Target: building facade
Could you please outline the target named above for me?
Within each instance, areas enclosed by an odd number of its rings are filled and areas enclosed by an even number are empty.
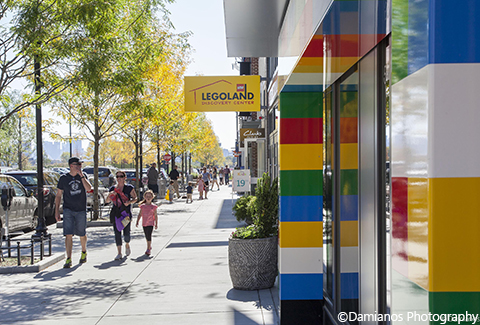
[[[284,57],[292,57],[294,62],[284,82],[278,82],[279,133],[280,217],[279,253],[280,316],[282,324],[303,324],[458,323],[454,318],[444,320],[445,315],[480,314],[480,236],[476,235],[480,227],[480,148],[478,144],[480,113],[475,97],[480,80],[480,43],[478,39],[480,4],[473,0],[454,1],[440,0],[338,0],[242,1],[242,8],[230,0],[224,0],[228,56],[279,57],[279,68]],[[349,315],[375,315],[365,319]]]

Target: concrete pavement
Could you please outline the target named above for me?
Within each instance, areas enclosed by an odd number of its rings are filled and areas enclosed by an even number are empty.
[[[152,256],[144,256],[146,245],[142,228],[132,228],[132,255],[120,261],[113,261],[116,254],[112,227],[92,227],[87,229],[88,243],[87,263],[79,265],[80,249],[78,238],[74,238],[73,268],[62,269],[64,260],[36,274],[16,274],[0,275],[0,286],[1,324],[63,324],[67,321],[71,324],[136,324],[146,322],[153,324],[188,324],[229,325],[278,324],[279,303],[277,286],[269,290],[249,291],[240,291],[232,288],[228,268],[228,237],[238,224],[231,212],[232,203],[231,188],[224,186],[218,191],[209,192],[208,200],[198,200],[198,194],[194,194],[194,202],[186,205],[185,200],[177,200],[172,204],[163,204],[159,209],[159,229],[154,232],[152,240]],[[53,235],[53,253],[64,251],[62,229],[48,229]],[[134,209],[134,217],[139,210]]]

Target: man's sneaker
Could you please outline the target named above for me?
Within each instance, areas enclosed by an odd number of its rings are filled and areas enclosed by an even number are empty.
[[[126,247],[125,255],[128,256],[131,254],[131,251],[130,247]]]
[[[118,254],[115,258],[115,260],[121,260],[122,259],[122,255],[120,254]]]
[[[63,267],[64,268],[71,268],[72,264],[71,258],[67,258],[65,263]]]
[[[82,252],[81,254],[81,258],[79,262],[80,263],[85,263],[87,261],[86,252]]]
[[[147,249],[145,253],[145,255],[149,256],[151,253],[151,249]]]

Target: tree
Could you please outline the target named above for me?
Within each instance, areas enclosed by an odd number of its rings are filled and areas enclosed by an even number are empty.
[[[58,108],[59,112],[65,116],[72,113],[76,124],[84,128],[84,134],[93,144],[94,180],[94,219],[98,218],[98,172],[100,145],[104,139],[111,137],[135,121],[126,118],[137,106],[141,99],[137,95],[143,93],[149,81],[142,77],[152,57],[161,51],[161,40],[154,39],[161,27],[156,21],[154,14],[157,9],[161,9],[168,0],[151,1],[147,0],[116,0],[113,5],[107,6],[109,10],[90,10],[88,20],[82,21],[83,32],[75,40],[82,50],[74,53],[70,60],[76,68],[75,73],[79,78],[78,82],[63,97]],[[99,5],[97,1],[93,8]]]
[[[17,165],[19,169],[23,170],[27,162],[29,156],[32,154],[33,150],[30,145],[33,141],[35,137],[34,121],[30,110],[25,110],[13,116],[0,128],[0,163],[8,166]],[[8,114],[22,99],[22,95],[18,92],[14,92],[8,95],[11,100],[7,106],[2,110],[1,109],[0,114]]]

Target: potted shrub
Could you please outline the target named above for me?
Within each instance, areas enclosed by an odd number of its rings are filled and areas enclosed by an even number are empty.
[[[257,186],[253,198],[246,198],[236,207],[232,208],[237,218],[251,217],[252,225],[237,228],[232,234],[229,240],[229,267],[231,280],[235,289],[246,290],[256,290],[269,288],[273,286],[278,272],[277,265],[278,239],[278,178],[272,182],[270,176],[265,173],[262,178],[258,180]]]
[[[252,195],[245,195],[239,198],[238,198],[234,205],[232,209],[236,218],[238,222],[240,222],[244,221],[249,225],[253,224],[252,215],[255,208],[254,204],[255,204],[256,197]]]

